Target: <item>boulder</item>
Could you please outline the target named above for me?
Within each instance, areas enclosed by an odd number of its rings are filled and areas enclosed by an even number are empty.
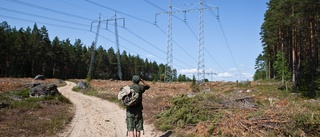
[[[51,84],[37,83],[38,84],[33,84],[33,85],[30,90],[29,95],[29,96],[34,97],[44,96],[49,95],[53,96],[57,94],[60,94],[58,90],[56,85],[55,84]]]
[[[10,106],[10,104],[6,103],[0,103],[0,109],[5,108],[9,108]]]
[[[88,85],[84,82],[80,81],[76,86],[78,87],[76,88],[83,89],[87,89],[88,87]]]
[[[45,80],[45,79],[44,75],[38,75],[33,79],[38,80]]]

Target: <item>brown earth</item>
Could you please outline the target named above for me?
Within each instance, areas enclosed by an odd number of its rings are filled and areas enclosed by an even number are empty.
[[[252,82],[241,84],[229,82],[209,82],[199,85],[201,91],[205,91],[217,97],[224,102],[222,105],[226,106],[213,111],[215,113],[222,113],[221,121],[214,124],[215,128],[210,135],[216,136],[220,135],[233,136],[265,136],[269,135],[282,136],[292,135],[297,136],[316,136],[319,132],[319,120],[316,120],[320,117],[319,100],[306,99],[295,93],[288,93],[278,90],[279,84],[275,82]],[[90,84],[94,89],[90,94],[97,96],[93,92],[103,93],[98,98],[82,94],[71,90],[75,83],[68,83],[67,86],[58,88],[60,92],[74,103],[75,114],[73,121],[63,130],[57,136],[125,136],[126,130],[125,124],[124,109],[116,99],[119,88],[132,83],[131,81],[101,80],[91,80]],[[145,136],[161,136],[163,133],[156,130],[153,125],[156,120],[155,116],[160,113],[168,109],[173,105],[170,100],[174,97],[183,94],[193,95],[202,93],[192,91],[191,82],[172,83],[148,82],[151,88],[144,93],[143,98],[143,102],[144,108],[143,113],[145,120]],[[193,133],[199,136],[208,136],[208,130],[213,123],[209,121],[204,121],[183,129],[175,128],[173,132],[172,136],[179,132],[186,135]],[[9,82],[0,79],[0,91],[3,92],[24,88],[25,85],[20,83],[27,83],[34,80],[30,79],[10,79]],[[312,118],[311,120],[299,118],[302,116]],[[241,100],[250,100],[243,102],[243,106],[239,105]],[[305,122],[303,124],[295,123],[300,121]],[[48,82],[56,82],[56,80],[48,80]],[[78,79],[74,81],[86,81]],[[105,99],[113,101],[112,103]]]
[[[61,87],[58,89],[63,95],[71,100],[75,107],[75,115],[70,125],[68,125],[64,131],[57,136],[66,137],[64,136],[73,137],[99,136],[118,137],[124,137],[127,133],[125,119],[125,110],[114,103],[92,96],[84,95],[84,94],[72,91],[72,89],[76,84],[67,81],[67,86]],[[151,137],[156,137],[161,136],[161,132],[155,131],[153,125],[145,124],[144,126],[145,130],[144,132],[144,136]]]

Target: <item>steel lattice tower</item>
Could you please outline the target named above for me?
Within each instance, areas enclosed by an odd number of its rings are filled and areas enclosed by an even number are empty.
[[[122,19],[123,21],[123,25],[124,23],[124,18],[117,18],[117,15],[115,14],[114,18],[106,20],[108,21],[106,22],[113,20],[114,20],[115,32],[115,37],[117,49],[117,57],[118,73],[119,79],[122,80],[122,70],[121,66],[120,53],[119,40],[118,29],[118,25],[117,20],[118,20]]]
[[[122,80],[122,73],[121,64],[120,55],[119,40],[118,31],[117,18],[115,13],[115,35],[117,36],[115,36],[117,48],[117,60],[118,64],[117,62],[118,66],[118,75],[120,80]]]
[[[173,53],[172,40],[172,0],[169,0],[168,17],[169,15],[168,24],[168,33],[167,37],[168,35],[167,48],[167,63],[165,69],[165,73],[164,82],[172,82],[172,78],[173,56],[172,51]]]
[[[205,49],[204,46],[204,24],[203,11],[206,10],[218,9],[218,7],[213,7],[209,6],[208,8],[204,8],[204,4],[203,0],[200,0],[199,6],[200,5],[199,9],[190,9],[186,10],[172,11],[172,0],[169,0],[169,8],[168,12],[160,13],[155,14],[155,26],[157,22],[157,15],[166,14],[170,15],[169,16],[168,27],[168,31],[167,38],[168,36],[167,47],[167,63],[165,69],[165,75],[164,82],[171,82],[172,80],[172,69],[173,60],[172,62],[173,57],[172,52],[173,54],[172,41],[172,14],[177,13],[182,13],[186,14],[186,12],[190,12],[199,11],[199,27],[198,46],[198,62],[197,75],[198,81],[204,81],[205,79],[205,67],[204,62],[205,64],[204,57],[204,53]]]
[[[198,81],[204,81],[205,79],[205,73],[204,56],[204,27],[203,10],[203,0],[200,0],[199,15],[199,30],[198,47],[198,70],[197,68],[198,74],[197,74],[198,76]]]
[[[91,56],[90,64],[87,78],[90,80],[91,78],[93,66],[95,55],[96,46],[98,39],[100,29],[101,19],[101,15],[99,15],[98,24],[96,33],[95,40],[93,44],[93,48]],[[91,23],[91,31],[92,29],[92,24],[94,21]]]

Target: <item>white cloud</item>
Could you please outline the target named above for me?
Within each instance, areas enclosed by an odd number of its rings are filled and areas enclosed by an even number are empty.
[[[183,70],[178,70],[178,73],[183,74],[196,74],[197,73],[197,69],[181,69]]]
[[[211,80],[211,79],[213,80],[217,80],[234,81],[238,79],[235,77],[239,77],[239,73],[238,75],[233,73],[227,72],[218,72],[220,73],[216,73],[216,75],[205,75],[205,77]],[[178,74],[183,74],[189,77],[192,77],[192,75],[197,75],[197,69],[195,68],[193,69],[185,69],[177,70]],[[252,79],[252,77],[253,75],[249,73],[242,73],[241,75],[242,79]],[[210,71],[206,70],[206,73],[210,73]]]
[[[225,77],[223,78],[228,77],[233,77],[234,75],[230,73],[226,72],[222,72],[224,73],[218,73],[217,76],[220,77]]]

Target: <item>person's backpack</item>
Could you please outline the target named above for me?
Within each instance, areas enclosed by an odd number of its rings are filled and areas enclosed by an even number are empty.
[[[119,92],[118,95],[118,100],[121,100],[122,104],[128,107],[135,105],[138,102],[139,98],[139,94],[136,92],[131,88],[129,87],[131,86],[123,86],[125,87],[121,87]]]

